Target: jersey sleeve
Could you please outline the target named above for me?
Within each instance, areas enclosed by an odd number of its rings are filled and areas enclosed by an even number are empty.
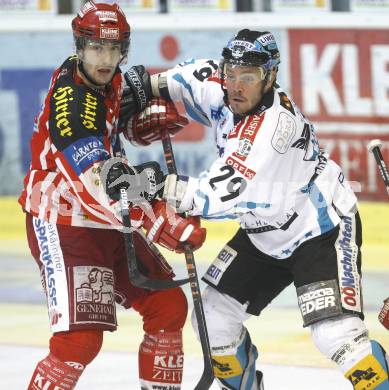
[[[108,198],[100,181],[100,167],[104,161],[111,157],[111,144],[106,134],[106,113],[107,109],[102,95],[84,86],[73,85],[58,83],[54,88],[50,100],[50,112],[48,128],[52,143],[51,147],[57,167],[66,180],[71,191],[79,199],[87,218],[111,224],[117,225],[120,218],[115,203]]]
[[[224,155],[215,160],[208,171],[202,173],[199,178],[189,178],[186,194],[183,199],[181,208],[188,209],[191,215],[199,215],[204,218],[215,219],[235,219],[257,208],[266,208],[270,206],[265,202],[257,202],[258,196],[252,195],[258,192],[257,172],[263,169],[262,160],[257,158],[261,151],[260,130],[265,114],[260,116],[254,115],[247,117],[234,127],[228,138]]]
[[[217,114],[223,105],[223,94],[218,76],[218,61],[202,59],[204,60],[188,60],[171,69],[166,72],[168,93],[170,98],[174,101],[179,101],[183,103],[188,117],[208,127],[214,127],[215,123],[219,119]]]

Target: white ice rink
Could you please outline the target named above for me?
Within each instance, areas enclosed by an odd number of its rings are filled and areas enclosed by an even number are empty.
[[[300,316],[296,307],[294,288],[288,288],[271,307],[264,311],[260,319],[254,317],[246,323],[252,337],[259,350],[260,356],[257,363],[257,369],[263,370],[265,390],[352,390],[352,386],[343,378],[342,374],[323,357],[312,344],[308,330],[302,328]],[[43,347],[47,342],[49,334],[42,294],[34,263],[28,258],[5,258],[0,255],[0,269],[8,272],[0,272],[0,390],[25,390],[37,362],[47,355],[47,349]],[[79,382],[76,390],[139,390],[137,356],[136,352],[143,335],[139,316],[133,311],[118,310],[118,321],[120,325],[116,332],[106,334],[102,351],[86,370]],[[381,341],[388,350],[389,342],[388,332],[378,323],[376,315],[387,290],[387,273],[365,274],[367,319],[367,323],[372,336]],[[185,366],[182,390],[193,390],[203,370],[200,347],[188,323],[184,329]],[[184,265],[179,273],[179,277],[184,277]],[[184,289],[190,302],[190,294],[186,286]],[[204,265],[200,264],[198,268],[204,273]],[[210,389],[219,389],[215,383]]]
[[[134,390],[139,389],[137,374],[137,355],[118,352],[102,352],[87,369],[80,380],[76,390]],[[351,390],[352,388],[336,369],[266,365],[259,365],[258,368],[262,370],[264,375],[265,390]],[[25,390],[27,386],[26,379],[30,377],[37,361],[46,355],[46,350],[41,348],[30,348],[0,345],[0,390]],[[193,390],[202,372],[202,359],[188,356],[185,362],[185,369],[182,390]],[[211,389],[215,390],[219,387],[214,383]]]

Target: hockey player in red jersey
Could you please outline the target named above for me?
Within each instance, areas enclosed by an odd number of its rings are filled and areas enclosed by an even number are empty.
[[[244,323],[251,315],[260,315],[273,299],[290,284],[294,283],[304,326],[310,328],[313,342],[324,355],[336,363],[355,389],[389,390],[388,357],[382,346],[370,338],[364,322],[361,277],[361,256],[362,232],[356,197],[338,165],[319,147],[315,127],[276,82],[280,55],[273,33],[245,29],[238,32],[225,46],[220,60],[189,60],[166,72],[151,77],[153,94],[175,101],[184,101],[188,114],[214,131],[218,154],[211,166],[197,178],[168,175],[164,188],[164,197],[178,210],[210,219],[239,219],[240,228],[233,238],[226,244],[202,278],[208,285],[202,295],[216,377],[222,389],[237,390],[258,390],[263,388],[262,375],[254,370],[258,352]],[[151,139],[154,135],[147,132],[134,132],[133,137]]]
[[[32,160],[19,201],[25,211],[28,243],[32,254],[39,266],[43,286],[46,293],[50,325],[53,334],[50,339],[48,355],[38,363],[28,386],[29,390],[73,389],[84,370],[98,354],[102,345],[104,331],[113,331],[117,328],[115,302],[127,308],[133,307],[143,318],[144,339],[139,348],[139,377],[142,389],[166,388],[179,390],[182,379],[183,363],[182,330],[187,314],[187,304],[185,296],[180,288],[152,292],[131,285],[129,279],[117,189],[113,183],[117,175],[114,171],[126,170],[126,160],[109,173],[104,184],[100,175],[102,165],[113,157],[122,156],[122,146],[118,134],[119,103],[125,100],[128,115],[125,122],[135,113],[150,105],[151,93],[149,76],[142,66],[133,67],[123,75],[118,67],[126,60],[130,42],[130,27],[119,6],[88,1],[73,21],[72,26],[77,54],[68,58],[53,74],[48,92],[36,121],[31,141]],[[139,209],[131,215],[137,218],[137,227],[145,229],[149,239],[179,252],[184,243],[191,243],[194,249],[201,246],[205,238],[205,232],[196,221],[175,215],[169,218],[172,211],[163,201],[155,199],[163,175],[157,163],[145,163],[133,168],[139,173],[145,172],[155,180],[154,185],[146,190],[154,213],[144,213]],[[134,234],[136,256],[141,269],[152,279],[168,279],[174,276],[171,269],[156,248],[139,229]],[[185,119],[180,117],[172,104],[158,100],[152,102],[162,109],[161,124],[166,125],[174,132],[176,127],[185,124]],[[121,125],[127,130],[126,122]]]

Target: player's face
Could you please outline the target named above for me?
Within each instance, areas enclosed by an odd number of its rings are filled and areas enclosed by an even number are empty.
[[[88,40],[86,43],[84,48],[81,52],[81,59],[83,63],[84,69],[90,79],[94,81],[95,84],[100,86],[108,84],[112,79],[116,69],[122,57],[120,43],[114,42],[104,41]]]
[[[225,78],[225,85],[227,89],[229,103],[233,112],[239,114],[244,114],[254,108],[261,100],[264,94],[265,82],[265,74],[262,68],[247,66],[235,66],[227,63],[224,70]]]

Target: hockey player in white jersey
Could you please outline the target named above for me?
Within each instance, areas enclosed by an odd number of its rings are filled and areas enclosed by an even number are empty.
[[[357,199],[339,167],[319,147],[314,127],[285,92],[276,83],[280,55],[274,36],[269,32],[250,31],[246,29],[238,32],[223,49],[221,61],[207,60],[188,61],[152,78],[154,95],[177,101],[183,101],[188,115],[214,130],[219,155],[209,169],[197,178],[169,175],[165,181],[164,196],[178,211],[213,219],[234,218],[240,221],[240,229],[221,251],[209,268],[203,279],[208,285],[203,295],[203,300],[216,376],[222,389],[257,390],[263,387],[262,375],[254,370],[258,353],[243,322],[253,315],[258,315],[282,291],[293,282],[295,286],[304,326],[310,328],[314,343],[325,356],[335,361],[356,390],[370,389],[389,390],[388,358],[382,346],[369,338],[364,322],[361,285],[361,223],[357,208]],[[133,141],[140,143],[148,139],[158,139],[158,134],[150,134],[142,128],[133,128]]]

